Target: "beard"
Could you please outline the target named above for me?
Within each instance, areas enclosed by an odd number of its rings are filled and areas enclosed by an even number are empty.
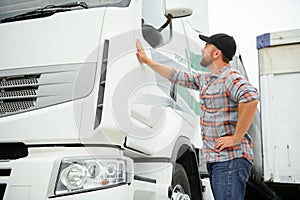
[[[203,56],[200,62],[200,65],[207,68],[209,65],[213,63],[213,59],[209,56]]]

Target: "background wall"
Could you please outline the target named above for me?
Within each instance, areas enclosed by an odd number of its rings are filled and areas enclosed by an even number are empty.
[[[257,87],[259,86],[258,77],[258,61],[256,45],[256,36],[270,32],[287,30],[300,28],[300,0],[208,0],[209,16],[209,33],[212,34],[223,32],[233,36],[238,44],[243,60],[246,69],[251,83]]]

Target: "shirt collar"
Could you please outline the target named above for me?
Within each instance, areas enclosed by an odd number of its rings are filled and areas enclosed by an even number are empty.
[[[224,66],[217,71],[217,72],[209,74],[209,78],[213,78],[213,77],[217,78],[224,72],[229,68],[231,67],[227,65]]]

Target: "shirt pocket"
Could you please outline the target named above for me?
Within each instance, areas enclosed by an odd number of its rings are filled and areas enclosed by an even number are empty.
[[[223,85],[219,84],[217,84],[209,86],[204,95],[204,99],[203,100],[207,108],[212,109],[216,109],[225,107],[224,106],[224,92]]]

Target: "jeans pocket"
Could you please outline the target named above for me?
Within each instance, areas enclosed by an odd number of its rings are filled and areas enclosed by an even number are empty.
[[[231,160],[229,161],[220,162],[214,163],[211,167],[211,178],[213,187],[219,187],[226,188],[227,183],[228,185],[228,180],[229,178],[232,174],[232,166],[233,161]]]
[[[250,162],[243,158],[240,158],[238,164],[239,175],[242,180],[242,181],[247,182],[249,178],[250,173],[252,166],[252,164]]]

